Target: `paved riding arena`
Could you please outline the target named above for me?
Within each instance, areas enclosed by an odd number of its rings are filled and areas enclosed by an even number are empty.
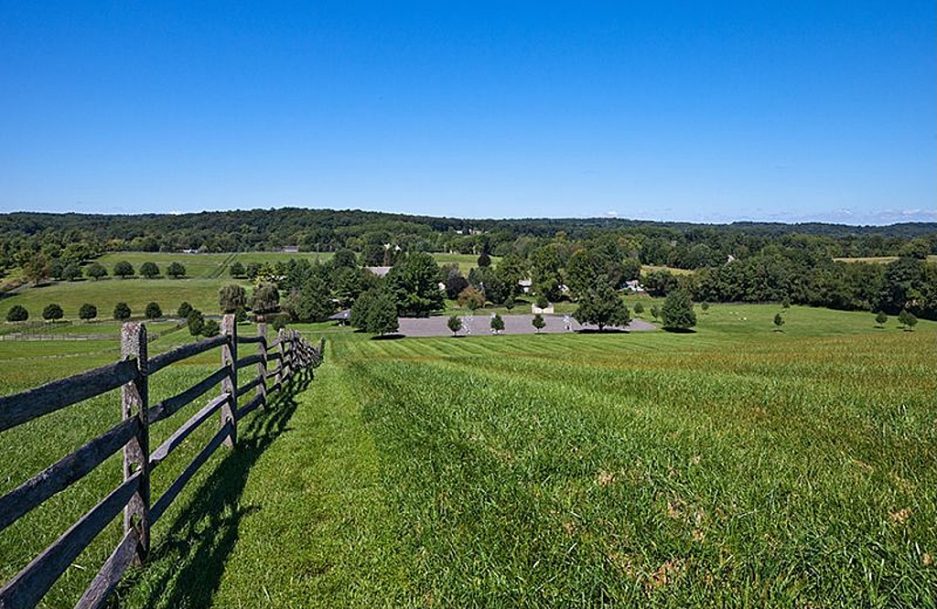
[[[435,316],[426,318],[399,318],[399,328],[398,333],[405,336],[418,337],[448,336],[452,334],[447,325],[448,316]],[[598,330],[597,326],[582,325],[570,316],[558,315],[542,315],[546,324],[540,333],[561,333]],[[463,336],[492,334],[490,326],[491,315],[462,315],[463,328],[458,334]],[[529,314],[502,315],[505,326],[503,334],[533,334],[537,331],[532,325],[533,315]],[[637,319],[623,328],[614,328],[606,327],[606,331],[619,330],[630,332],[656,330],[656,325]]]

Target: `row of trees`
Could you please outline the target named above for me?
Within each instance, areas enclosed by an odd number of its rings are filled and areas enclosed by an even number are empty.
[[[64,318],[64,309],[58,303],[51,303],[44,307],[41,314],[42,318],[47,321],[57,321]],[[5,319],[9,322],[23,322],[28,320],[30,315],[28,310],[22,305],[14,305],[8,311]],[[126,302],[118,302],[113,309],[113,319],[123,321],[129,320],[132,316],[132,310]],[[88,321],[98,318],[98,309],[96,305],[89,303],[84,303],[78,310],[79,319]],[[153,320],[163,318],[163,313],[159,303],[151,302],[146,305],[144,312],[144,318]]]

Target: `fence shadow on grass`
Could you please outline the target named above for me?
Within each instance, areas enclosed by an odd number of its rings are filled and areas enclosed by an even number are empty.
[[[272,403],[267,410],[260,410],[239,425],[237,446],[218,463],[206,463],[204,467],[213,469],[201,485],[188,491],[192,498],[171,524],[171,532],[161,540],[157,531],[147,568],[127,578],[122,588],[133,596],[132,589],[139,584],[145,591],[144,607],[207,607],[219,586],[227,560],[235,546],[241,519],[263,508],[239,504],[251,469],[268,447],[282,434],[289,431],[289,422],[297,407],[295,396],[307,388],[312,376],[303,375],[294,379],[292,388]]]

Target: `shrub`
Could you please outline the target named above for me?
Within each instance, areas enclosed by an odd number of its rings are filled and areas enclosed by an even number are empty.
[[[210,319],[204,322],[201,332],[201,335],[205,337],[212,337],[218,335],[220,331],[220,327],[217,321]]]
[[[6,316],[6,320],[9,322],[20,322],[28,320],[29,314],[26,308],[21,305],[14,305],[9,310]]]
[[[85,274],[92,279],[97,280],[108,275],[107,271],[104,266],[97,262],[95,262],[86,267]]]
[[[43,309],[42,314],[43,319],[48,321],[52,321],[60,319],[65,315],[61,306],[53,303],[48,305]]]
[[[664,328],[670,330],[686,330],[695,326],[697,321],[689,293],[683,289],[677,289],[668,293],[661,311],[662,318],[664,323]]]
[[[473,287],[467,287],[459,294],[457,302],[461,306],[466,307],[473,311],[484,306],[485,298],[482,292]]]
[[[650,307],[650,312],[653,318],[656,320],[660,317],[661,311],[660,312],[660,307],[656,305],[652,305],[651,309]]]
[[[506,299],[504,303],[504,307],[509,311],[513,309],[515,305],[515,303],[513,295],[509,295]]]
[[[537,333],[538,333],[546,326],[546,322],[541,314],[535,314],[531,322]]]
[[[888,315],[883,311],[879,311],[875,317],[875,323],[881,328],[887,323],[888,319]]]
[[[203,314],[197,309],[191,308],[186,318],[186,323],[190,333],[190,335],[195,336],[201,335],[204,328],[205,322]]]
[[[704,302],[700,305],[703,312],[707,312],[709,310],[710,306],[711,305],[707,302]]]
[[[242,286],[235,284],[230,284],[223,287],[219,290],[219,302],[220,308],[223,313],[232,313],[241,308],[247,307],[247,292]]]
[[[121,261],[116,263],[113,271],[114,275],[119,277],[124,278],[130,277],[134,275],[134,269],[132,265],[127,261]]]
[[[786,296],[783,300],[782,303],[782,307],[786,309],[791,307],[791,303],[790,298]]]
[[[492,316],[490,324],[491,329],[497,334],[503,332],[505,326],[503,318],[498,314]]]
[[[154,302],[147,303],[145,310],[145,317],[151,320],[161,318],[163,315],[160,307],[158,303]]]
[[[477,259],[477,263],[478,267],[483,268],[489,267],[491,264],[491,259],[488,254],[483,252]]]
[[[229,273],[232,278],[239,278],[245,276],[245,269],[242,263],[235,261],[229,268]]]
[[[635,303],[634,307],[634,311],[636,315],[640,315],[644,313],[645,309],[643,303],[639,301],[639,302]]]
[[[780,313],[777,313],[774,317],[773,321],[776,331],[780,331],[781,327],[784,325],[785,321]]]
[[[284,315],[276,315],[273,319],[272,325],[274,330],[278,331],[282,329],[286,328],[288,321],[288,316]]]
[[[453,334],[455,336],[461,330],[463,325],[461,318],[456,315],[448,317],[447,326]]]
[[[186,276],[186,270],[184,266],[180,263],[176,262],[171,262],[167,268],[167,275],[172,278],[178,278]]]
[[[188,302],[184,301],[180,305],[177,310],[177,317],[184,319],[187,319],[193,308]]]
[[[535,303],[538,308],[543,309],[549,307],[549,301],[544,294],[539,294],[536,299]]]
[[[95,305],[89,303],[85,303],[80,307],[79,312],[79,318],[83,320],[89,320],[97,318],[97,309]]]
[[[132,313],[130,308],[127,304],[123,302],[119,302],[115,307],[113,312],[113,316],[115,320],[124,321],[130,319]]]
[[[144,278],[151,279],[160,276],[160,271],[157,265],[153,262],[146,262],[141,265],[140,269],[140,273]]]

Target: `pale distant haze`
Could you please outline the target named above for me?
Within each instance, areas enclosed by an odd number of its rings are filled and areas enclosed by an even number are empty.
[[[351,208],[461,217],[597,216],[719,222],[736,220],[821,221],[882,224],[903,221],[937,221],[937,5],[932,1],[737,1],[685,2],[377,2],[255,3],[5,2],[0,5],[0,211],[173,212],[280,206]]]

